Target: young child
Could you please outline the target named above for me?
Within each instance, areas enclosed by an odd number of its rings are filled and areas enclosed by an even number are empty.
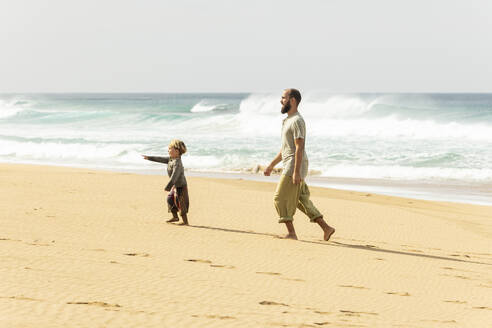
[[[179,212],[183,221],[181,225],[188,225],[187,213],[189,208],[189,199],[186,179],[184,173],[184,168],[180,157],[188,150],[182,140],[173,139],[169,144],[168,149],[169,157],[163,157],[142,155],[143,159],[167,164],[167,172],[170,179],[164,190],[169,192],[167,199],[168,209],[174,217],[166,222],[179,222],[178,213]]]

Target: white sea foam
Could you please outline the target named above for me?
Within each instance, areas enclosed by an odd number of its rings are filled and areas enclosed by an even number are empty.
[[[26,159],[41,159],[60,160],[73,159],[77,160],[81,159],[89,161],[95,159],[110,159],[115,158],[129,149],[138,147],[138,145],[114,144],[90,144],[49,142],[42,143],[32,142],[20,142],[4,140],[0,140],[0,156],[13,156]]]
[[[372,179],[386,179],[409,180],[415,180],[420,181],[424,180],[433,181],[444,181],[448,180],[481,182],[483,183],[492,182],[492,169],[455,168],[431,167],[407,167],[395,165],[370,166],[368,165],[353,165],[346,164],[342,165],[337,165],[330,167],[319,167],[322,171],[322,176],[326,177],[349,178]]]
[[[195,105],[193,107],[189,112],[196,113],[210,112],[217,109],[221,109],[225,107],[227,105],[225,104],[213,104],[208,102],[204,100],[201,101]]]
[[[190,110],[190,111],[194,113],[204,112],[208,112],[213,110],[215,106],[213,105],[208,105],[202,102],[201,102],[197,104]]]
[[[278,114],[280,110],[280,98],[278,95],[268,94],[252,94],[245,99],[241,101],[239,109],[242,114],[252,115],[263,114]]]
[[[301,101],[300,110],[305,116],[313,118],[336,119],[340,118],[357,117],[370,111],[373,105],[378,103],[382,97],[366,100],[355,95],[325,95],[321,96],[313,93],[307,93]],[[246,114],[280,115],[281,104],[279,95],[273,94],[252,94],[241,102],[240,107],[240,112]]]
[[[480,123],[470,123],[450,121],[440,121],[436,118],[421,119],[401,118],[395,113],[380,117],[367,117],[363,114],[369,114],[377,104],[390,103],[396,101],[389,96],[366,100],[353,96],[339,96],[338,95],[323,98],[307,97],[301,101],[300,113],[305,119],[309,135],[323,137],[349,137],[353,136],[366,137],[386,138],[399,137],[411,139],[449,139],[449,138],[492,141],[492,122]],[[241,102],[240,113],[237,118],[241,123],[240,132],[253,135],[258,134],[266,136],[277,135],[281,118],[279,96],[257,94],[249,97]]]
[[[25,109],[21,106],[17,104],[17,100],[6,101],[1,99],[0,100],[0,120],[8,118],[15,115],[24,110]]]
[[[112,168],[155,169],[155,164],[142,160],[140,154],[166,155],[167,142],[174,138],[184,139],[190,151],[182,158],[187,169],[225,172],[247,170],[259,164],[267,165],[279,150],[281,122],[286,117],[280,113],[280,96],[276,94],[254,94],[249,96],[238,96],[227,104],[223,95],[216,97],[198,95],[173,97],[171,103],[159,103],[151,94],[143,105],[137,101],[140,97],[112,98],[92,101],[90,97],[76,96],[43,97],[34,99],[27,97],[0,98],[0,161],[30,162]],[[473,106],[447,109],[446,96],[410,95],[333,95],[306,92],[299,108],[307,124],[307,148],[311,169],[320,171],[325,176],[338,177],[419,180],[426,179],[436,181],[458,179],[465,181],[492,181],[492,124],[490,110],[486,104],[492,105],[492,97],[477,109]],[[474,115],[484,120],[467,120]]]

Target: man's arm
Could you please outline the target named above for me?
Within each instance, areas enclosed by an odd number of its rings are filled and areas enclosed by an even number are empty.
[[[296,138],[295,141],[296,150],[295,153],[295,162],[294,171],[292,179],[294,184],[299,184],[301,180],[300,171],[301,168],[305,142],[303,138]]]
[[[279,152],[272,162],[271,161],[270,165],[265,168],[264,173],[265,176],[270,176],[271,173],[274,167],[282,160],[282,156],[281,152]]]

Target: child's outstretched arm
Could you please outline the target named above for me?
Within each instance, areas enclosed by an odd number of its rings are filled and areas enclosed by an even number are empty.
[[[168,183],[165,188],[166,191],[170,191],[171,189],[176,183],[180,175],[184,174],[184,168],[181,162],[181,161],[178,160],[176,163],[176,166],[174,166],[170,179]]]
[[[166,164],[169,162],[169,157],[165,157],[153,156],[142,155],[143,158],[150,161],[158,162]]]

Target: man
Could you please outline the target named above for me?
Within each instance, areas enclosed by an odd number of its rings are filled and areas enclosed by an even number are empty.
[[[281,161],[283,162],[283,169],[281,177],[274,196],[274,203],[279,216],[279,223],[284,223],[288,231],[286,238],[297,239],[293,223],[293,217],[297,207],[310,218],[310,222],[315,222],[321,227],[324,232],[324,240],[328,240],[335,231],[335,229],[331,227],[324,221],[323,216],[309,199],[310,195],[308,187],[304,181],[308,171],[308,159],[305,150],[306,129],[304,120],[298,111],[298,107],[301,100],[301,95],[299,91],[295,89],[285,89],[282,95],[281,102],[281,113],[287,115],[282,124],[282,146],[280,151],[271,163],[264,171],[264,175],[269,176],[275,166]]]

